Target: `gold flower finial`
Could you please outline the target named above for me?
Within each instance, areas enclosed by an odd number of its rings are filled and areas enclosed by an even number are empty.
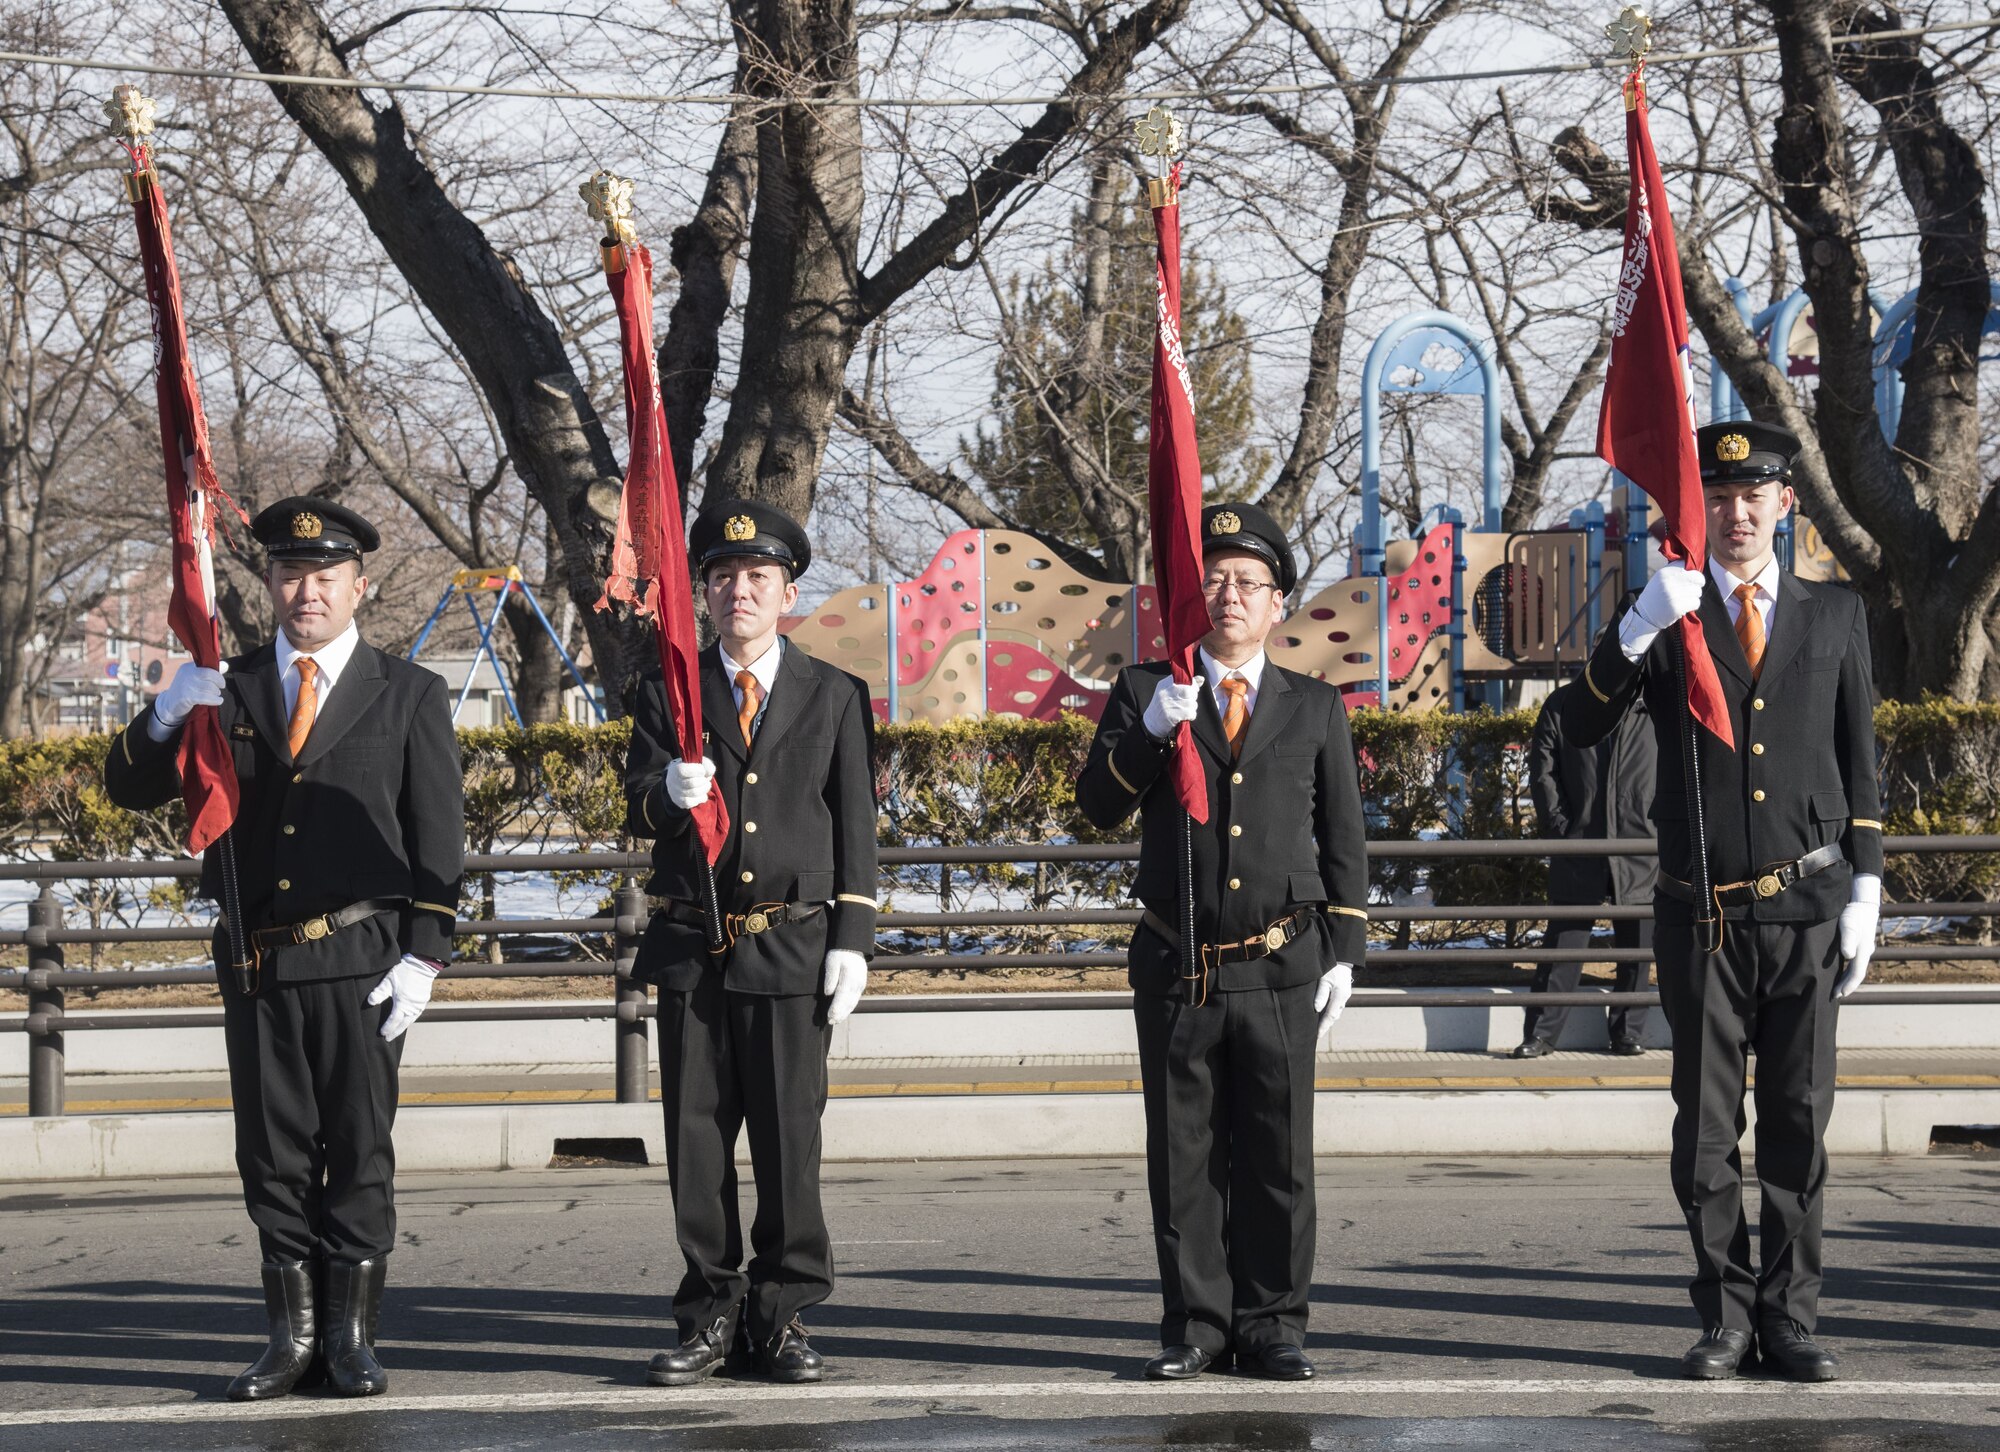
[[[600,170],[578,188],[592,219],[601,225],[606,238],[622,245],[629,245],[636,241],[636,231],[631,221],[634,182],[606,170]]]
[[[103,108],[110,123],[110,134],[136,145],[154,131],[156,104],[153,98],[147,97],[136,85],[122,84],[115,87]]]
[[[1163,172],[1167,164],[1179,156],[1184,148],[1185,130],[1183,123],[1164,107],[1155,105],[1134,125],[1136,143],[1142,154],[1159,160]]]
[[[1642,6],[1628,4],[1621,9],[1616,19],[1605,26],[1604,33],[1617,53],[1635,63],[1641,60],[1652,48],[1651,32],[1652,22],[1650,15]]]

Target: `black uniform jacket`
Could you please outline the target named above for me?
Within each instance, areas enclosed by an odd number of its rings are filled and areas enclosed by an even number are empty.
[[[1825,844],[1839,842],[1847,859],[1769,898],[1728,906],[1724,916],[1768,922],[1824,922],[1836,916],[1849,899],[1853,872],[1881,874],[1883,862],[1870,653],[1863,603],[1845,586],[1801,582],[1783,573],[1760,677],[1754,684],[1725,602],[1708,575],[1699,615],[1731,715],[1736,744],[1734,752],[1704,730],[1697,732],[1711,881],[1719,886],[1754,879],[1767,865],[1796,859]],[[1607,632],[1563,706],[1562,729],[1573,745],[1592,745],[1613,731],[1634,694],[1643,693],[1656,733],[1658,761],[1655,808],[1661,872],[1687,883],[1694,878],[1682,748],[1687,713],[1677,681],[1672,630],[1661,632],[1638,662],[1626,660],[1615,632]],[[1662,894],[1655,911],[1686,916],[1692,909]]]
[[[629,833],[655,841],[649,892],[674,904],[666,911],[657,900],[634,972],[664,988],[691,989],[712,966],[724,970],[730,990],[780,997],[818,992],[827,949],[874,952],[877,890],[877,814],[873,762],[873,717],[866,683],[785,644],[752,749],[743,745],[733,695],[714,645],[700,655],[706,749],[730,819],[729,833],[714,872],[722,912],[741,915],[772,904],[827,904],[831,907],[801,921],[781,923],[760,934],[739,934],[727,954],[711,959],[703,928],[685,920],[699,915],[705,859],[690,816],[666,799],[663,769],[681,754],[669,717],[664,682],[655,674],[641,682],[626,770]]]
[[[297,761],[291,757],[281,676],[272,644],[230,661],[219,715],[234,755],[242,796],[233,832],[239,891],[246,922],[252,929],[292,925],[364,900],[399,897],[406,904],[312,942],[265,951],[262,967],[279,981],[321,981],[386,971],[403,953],[448,962],[463,872],[463,771],[442,676],[361,642],[331,689]],[[105,765],[106,788],[114,803],[133,809],[154,809],[181,794],[177,732],[163,743],[151,740],[151,706],[113,740]],[[221,902],[221,852],[205,852],[199,896]],[[218,929],[217,963],[229,961]]]
[[[1543,703],[1532,735],[1529,754],[1530,786],[1542,837],[1554,839],[1652,837],[1651,814],[1655,790],[1656,739],[1642,698],[1636,695],[1611,734],[1591,747],[1577,747],[1564,736],[1561,719],[1565,697],[1585,688],[1576,682],[1558,686]],[[1563,904],[1650,904],[1657,875],[1657,861],[1649,857],[1551,856],[1549,868],[1549,902]]]
[[[1335,687],[1266,661],[1240,758],[1233,761],[1211,691],[1205,685],[1194,730],[1207,780],[1210,820],[1192,827],[1196,937],[1203,943],[1237,943],[1310,904],[1319,929],[1265,958],[1223,965],[1212,977],[1208,991],[1293,986],[1316,978],[1335,962],[1362,963],[1366,941],[1367,870],[1365,834],[1355,758],[1343,699]],[[1169,666],[1153,662],[1123,669],[1114,685],[1077,786],[1077,801],[1087,820],[1107,831],[1141,808],[1141,858],[1134,894],[1178,933],[1182,811],[1173,790],[1166,744],[1147,733],[1142,715]],[[1130,954],[1130,981],[1136,992],[1180,993],[1181,950],[1142,925]]]

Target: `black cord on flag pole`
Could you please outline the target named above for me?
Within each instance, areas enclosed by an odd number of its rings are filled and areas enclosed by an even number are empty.
[[[1672,652],[1674,662],[1678,697],[1682,705],[1682,753],[1684,786],[1691,840],[1692,886],[1695,897],[1695,922],[1704,932],[1707,952],[1719,952],[1721,944],[1721,917],[1713,892],[1707,845],[1705,813],[1702,794],[1699,750],[1701,729],[1695,717],[1689,696],[1686,643],[1683,624],[1675,625]]]

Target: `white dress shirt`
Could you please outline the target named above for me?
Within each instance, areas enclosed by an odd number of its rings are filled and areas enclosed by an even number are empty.
[[[752,733],[756,731],[768,707],[784,643],[781,635],[757,660],[746,665],[738,663],[730,655],[726,647],[718,646],[721,666],[729,682],[733,701],[739,713],[743,703],[743,692],[735,683],[738,673],[747,669],[756,681],[760,692],[758,712],[752,723]]]
[[[1227,715],[1228,699],[1220,692],[1219,683],[1231,674],[1242,677],[1249,685],[1244,700],[1247,713],[1254,711],[1267,658],[1265,651],[1261,649],[1248,661],[1240,666],[1232,668],[1221,665],[1203,648],[1198,648],[1198,659],[1210,690],[1212,699],[1219,716]]]
[[[348,664],[360,639],[357,628],[351,620],[344,631],[332,641],[312,652],[299,651],[281,627],[275,641],[276,655],[284,701],[285,716],[288,723],[295,707],[301,683],[301,674],[296,663],[303,658],[312,658],[317,668],[315,687],[315,718],[324,711],[328,697]]]
[[[1722,595],[1733,626],[1739,621],[1742,605],[1734,593],[1742,584],[1752,584],[1757,588],[1752,600],[1762,617],[1766,642],[1770,639],[1780,575],[1779,566],[1774,553],[1753,578],[1740,580],[1711,555],[1708,562],[1711,577]]]

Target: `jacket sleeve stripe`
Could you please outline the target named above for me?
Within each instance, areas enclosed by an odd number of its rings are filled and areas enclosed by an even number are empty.
[[[1107,755],[1105,759],[1106,763],[1114,777],[1127,792],[1135,796],[1140,795],[1139,789],[1133,786],[1119,770],[1113,757]]]

